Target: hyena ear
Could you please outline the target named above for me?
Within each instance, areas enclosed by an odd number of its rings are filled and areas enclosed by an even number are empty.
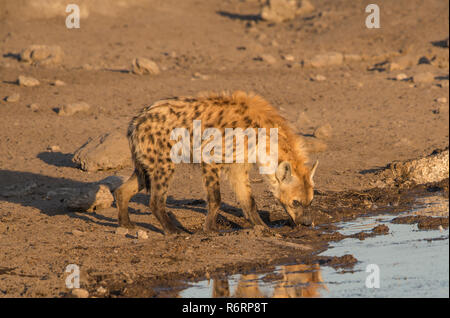
[[[282,182],[286,182],[291,178],[292,174],[291,169],[291,165],[289,162],[285,161],[282,161],[277,168],[275,175],[277,179],[280,183]]]
[[[310,181],[313,182],[313,178],[317,168],[319,161],[317,160],[314,164],[311,170],[310,175]]]

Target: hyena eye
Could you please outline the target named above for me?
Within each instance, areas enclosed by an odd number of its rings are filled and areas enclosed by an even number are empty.
[[[297,208],[301,207],[301,203],[297,200],[293,200],[292,203],[293,207]]]

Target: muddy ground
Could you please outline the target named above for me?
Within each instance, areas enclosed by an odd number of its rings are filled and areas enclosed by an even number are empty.
[[[370,213],[405,210],[415,197],[437,189],[448,195],[448,183],[413,188],[373,189],[377,171],[392,161],[416,158],[448,146],[449,108],[448,1],[393,0],[383,2],[381,9],[382,29],[365,28],[367,1],[322,0],[312,1],[316,9],[309,15],[283,23],[269,23],[258,18],[259,1],[237,1],[156,0],[120,9],[119,15],[94,10],[81,23],[81,28],[69,30],[64,26],[65,16],[18,15],[22,2],[7,1],[0,5],[0,297],[60,297],[68,294],[65,282],[67,264],[77,264],[81,269],[81,286],[96,296],[165,296],[148,286],[174,283],[176,278],[194,279],[222,271],[234,272],[291,259],[307,262],[331,240],[342,239],[331,223]],[[203,189],[199,185],[200,172],[192,166],[179,167],[171,187],[168,207],[179,222],[191,233],[168,238],[162,234],[159,224],[149,210],[147,196],[143,193],[136,196],[130,206],[132,220],[150,236],[145,240],[115,234],[117,212],[114,207],[92,213],[67,211],[61,202],[47,198],[47,192],[63,187],[79,187],[115,174],[124,175],[131,173],[130,168],[119,171],[83,172],[71,160],[74,152],[91,137],[115,130],[125,133],[129,121],[143,106],[165,97],[195,94],[201,90],[253,90],[267,99],[304,135],[311,136],[317,128],[329,123],[332,127],[325,151],[311,156],[321,161],[315,179],[317,191],[311,210],[315,216],[316,228],[292,228],[285,214],[256,174],[252,175],[256,200],[262,217],[271,227],[270,232],[249,227],[228,187],[222,189],[223,204],[220,222],[221,234],[206,234],[201,231],[206,211]],[[63,61],[53,66],[32,66],[18,61],[19,51],[33,44],[59,45],[64,52]],[[336,66],[313,68],[304,63],[318,53],[337,52],[359,55],[359,60],[347,60]],[[139,76],[130,73],[131,60],[141,56],[153,59],[163,71],[158,76]],[[92,106],[92,113],[61,117],[54,111],[63,104],[85,101]],[[404,55],[415,62],[402,70],[390,70],[389,63]],[[15,82],[20,75],[32,76],[42,83],[36,87],[21,87]],[[431,81],[393,80],[401,72],[409,78],[425,72],[433,73]],[[2,99],[15,93],[21,94],[18,102],[7,102]],[[268,53],[277,60],[272,65],[259,57]],[[65,86],[49,85],[54,80],[64,80]],[[12,189],[24,189],[13,196],[5,195]],[[340,260],[316,260],[324,263],[339,264]],[[106,294],[97,292],[98,286],[106,286]],[[39,104],[37,112],[28,107],[32,103]],[[59,146],[59,151],[47,151],[50,146]],[[430,62],[418,65],[423,56]],[[282,59],[291,54],[295,60]],[[321,74],[326,80],[316,80]]]

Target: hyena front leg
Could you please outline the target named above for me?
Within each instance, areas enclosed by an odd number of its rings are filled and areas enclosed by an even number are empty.
[[[219,167],[216,165],[206,164],[202,164],[202,168],[203,180],[204,186],[207,193],[208,208],[208,212],[204,226],[204,230],[207,232],[216,231],[217,229],[217,225],[216,223],[221,201],[220,186],[220,182]]]
[[[250,166],[246,164],[237,164],[230,167],[228,178],[239,202],[243,211],[245,218],[249,220],[254,225],[261,225],[267,228],[267,226],[261,218],[258,212],[255,200],[252,194],[249,178],[249,172]]]
[[[174,171],[173,163],[171,166],[170,163],[168,167],[161,167],[152,175],[151,182],[152,185],[151,190],[150,207],[152,212],[161,224],[165,233],[168,234],[175,233],[179,233],[180,231],[172,221],[168,215],[166,211],[166,202],[168,191],[170,181]]]
[[[144,184],[138,177],[136,171],[135,171],[128,180],[117,189],[114,193],[116,201],[116,204],[118,208],[118,220],[119,226],[130,228],[134,228],[134,224],[130,220],[128,211],[128,207],[129,201],[133,196],[144,188]]]

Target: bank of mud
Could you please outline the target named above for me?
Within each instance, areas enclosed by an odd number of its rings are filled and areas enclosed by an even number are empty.
[[[275,214],[265,218],[271,229],[257,227],[252,229],[243,224],[233,223],[222,219],[220,233],[208,234],[200,231],[192,234],[183,234],[145,244],[151,246],[151,254],[158,257],[149,262],[143,260],[149,258],[148,249],[138,245],[141,256],[128,259],[130,268],[143,261],[146,263],[146,270],[150,275],[124,273],[118,274],[99,273],[92,269],[86,273],[87,278],[83,287],[87,289],[92,297],[173,297],[188,287],[189,282],[211,279],[219,282],[221,278],[240,273],[268,273],[280,264],[304,264],[310,266],[330,266],[345,272],[350,271],[358,261],[353,255],[347,254],[339,257],[318,255],[328,248],[329,244],[348,238],[363,240],[369,237],[389,234],[389,225],[382,224],[367,230],[345,235],[340,233],[335,224],[365,216],[374,216],[382,214],[396,214],[410,210],[418,198],[437,194],[448,198],[449,180],[415,186],[380,189],[376,188],[359,192],[352,191],[336,192],[318,192],[313,205],[308,212],[313,215],[314,227],[292,227],[284,215]],[[423,226],[418,226],[419,230],[436,229],[438,225],[448,227],[448,216],[435,218],[428,216],[400,217],[393,219],[394,224],[402,223],[423,222]],[[71,297],[71,292],[60,296]]]

